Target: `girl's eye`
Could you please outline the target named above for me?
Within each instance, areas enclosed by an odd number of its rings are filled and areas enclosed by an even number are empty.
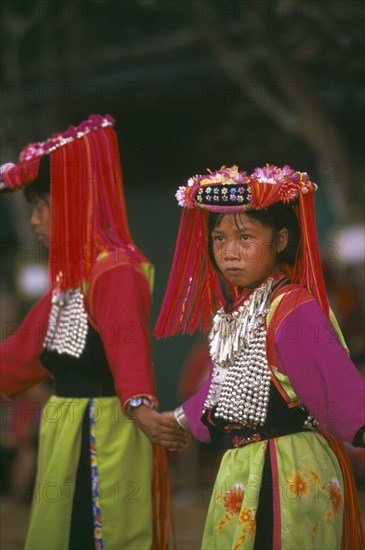
[[[223,242],[223,237],[221,236],[215,235],[217,236],[213,236],[213,241],[218,242]]]
[[[241,240],[246,240],[250,239],[250,235],[244,234],[245,235],[241,235]]]

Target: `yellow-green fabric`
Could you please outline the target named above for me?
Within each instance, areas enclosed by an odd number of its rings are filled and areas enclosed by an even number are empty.
[[[338,460],[322,435],[314,432],[301,432],[250,444],[244,447],[227,450],[223,456],[213,490],[205,526],[201,550],[250,550],[254,548],[256,529],[256,515],[258,507],[266,453],[270,453],[272,479],[274,524],[273,529],[273,548],[287,550],[340,550],[342,538],[344,495],[343,478]],[[271,365],[271,370],[291,402],[296,401],[297,397],[288,377]],[[277,307],[284,295],[280,295],[273,302],[266,319],[268,325]],[[336,320],[331,311],[330,319],[344,347],[346,346]],[[260,524],[259,529],[266,528]]]
[[[275,480],[275,461],[272,460],[274,501],[274,548],[289,550],[339,550],[341,546],[343,514],[343,485],[342,476],[337,459],[322,436],[311,432],[302,432],[251,444],[243,448],[228,450],[223,456],[211,499],[202,542],[202,550],[251,550],[254,546],[256,528],[255,517],[259,502],[259,494],[265,457],[271,445],[277,463],[277,476]],[[279,540],[279,544],[275,544],[275,540]]]
[[[140,266],[149,284],[151,294],[152,294],[154,285],[154,280],[155,270],[153,265],[145,262],[140,264]]]
[[[152,499],[151,495],[153,460],[153,452],[150,442],[131,420],[127,419],[122,411],[117,397],[93,398],[95,413],[95,428],[96,458],[98,466],[98,481],[102,522],[102,542],[105,550],[150,550],[152,542],[152,524],[148,521],[142,521],[141,517],[152,517]],[[38,472],[32,506],[30,525],[25,550],[67,550],[68,542],[72,510],[72,499],[81,447],[82,420],[90,400],[86,398],[66,398],[54,396],[46,403],[42,414],[38,463]]]

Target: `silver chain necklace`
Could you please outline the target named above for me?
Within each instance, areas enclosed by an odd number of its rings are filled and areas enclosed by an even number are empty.
[[[88,332],[88,321],[84,306],[84,298],[79,288],[67,290],[63,292],[55,290],[52,296],[52,305],[49,318],[47,333],[44,341],[43,346],[47,351],[56,351],[60,354],[65,353],[74,357],[79,358],[84,350],[86,345],[86,340]]]
[[[274,282],[274,278],[270,278],[253,292],[238,309],[231,314],[227,314],[222,307],[213,318],[213,327],[209,336],[211,357],[214,363],[213,375],[207,398],[204,405],[204,412],[209,409],[215,408],[214,417],[254,428],[264,424],[267,416],[271,376],[267,359],[266,340],[266,328],[265,319],[270,307],[270,296]]]

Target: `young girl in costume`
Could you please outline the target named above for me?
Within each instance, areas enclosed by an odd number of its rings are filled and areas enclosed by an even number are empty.
[[[180,187],[177,197],[183,211],[175,254],[167,290],[155,331],[158,338],[180,333],[192,333],[200,326],[206,330],[210,327],[209,342],[212,362],[210,376],[197,393],[172,413],[165,413],[203,442],[218,439],[227,446],[212,493],[202,544],[203,549],[344,549],[363,549],[364,540],[351,470],[340,438],[358,446],[364,446],[364,381],[348,357],[348,351],[328,303],[320,261],[315,225],[313,194],[317,187],[305,173],[268,165],[248,175],[236,166],[189,179],[187,187]]]
[[[2,167],[2,188],[11,191],[27,186],[26,194],[33,207],[31,221],[38,238],[49,247],[49,265],[51,289],[32,309],[17,332],[1,346],[1,390],[8,396],[13,396],[46,378],[53,376],[55,393],[45,406],[42,416],[37,474],[29,529],[25,548],[30,550],[93,549],[159,550],[167,547],[168,509],[167,473],[163,448],[151,445],[150,441],[178,449],[185,439],[172,421],[159,415],[152,369],[148,321],[154,268],[133,243],[128,229],[121,175],[117,140],[111,116],[90,115],[89,119],[63,133],[55,134],[46,142],[29,145],[22,151],[18,165],[8,164]]]

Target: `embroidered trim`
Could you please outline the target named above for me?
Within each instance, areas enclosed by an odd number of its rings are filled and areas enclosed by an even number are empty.
[[[93,518],[94,522],[94,532],[95,546],[96,550],[104,550],[102,518],[101,513],[100,505],[99,482],[96,446],[95,423],[95,417],[94,400],[90,398],[89,406],[90,428],[90,453],[91,473],[92,495]]]

